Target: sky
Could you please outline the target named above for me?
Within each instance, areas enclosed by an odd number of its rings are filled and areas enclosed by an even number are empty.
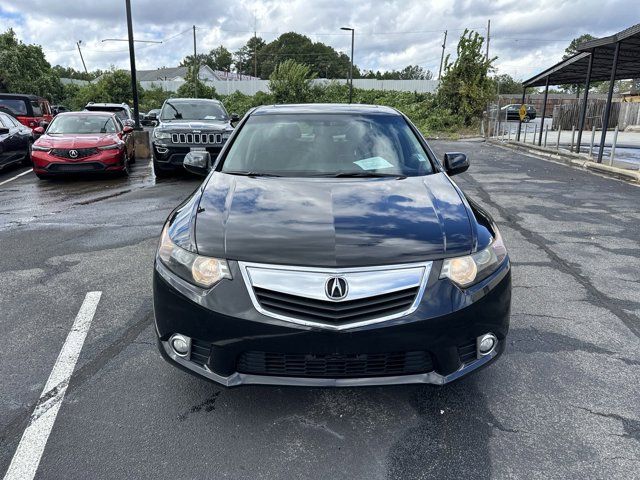
[[[597,37],[609,35],[640,22],[640,0],[586,0],[582,1],[542,0],[494,0],[490,1],[452,0],[406,0],[388,1],[366,0],[267,0],[257,1],[235,0],[131,0],[134,36],[137,40],[164,41],[160,44],[136,43],[136,62],[138,70],[177,66],[182,59],[193,51],[192,25],[196,26],[198,52],[206,52],[221,44],[233,51],[244,45],[254,31],[268,42],[285,32],[294,31],[332,46],[339,51],[349,54],[351,35],[339,27],[355,28],[355,46],[354,63],[362,69],[383,70],[399,69],[409,64],[417,64],[438,74],[444,30],[448,31],[446,53],[455,57],[457,41],[465,28],[474,29],[485,37],[490,19],[490,55],[498,57],[494,64],[498,73],[507,73],[518,79],[525,79],[560,60],[571,39],[587,32]],[[79,39],[88,69],[129,68],[128,47],[125,42],[101,41],[110,38],[127,38],[125,0],[0,0],[0,32],[12,27],[23,42],[41,44],[50,63],[83,69],[76,45]]]

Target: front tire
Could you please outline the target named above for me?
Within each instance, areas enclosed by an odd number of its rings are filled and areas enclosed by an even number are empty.
[[[36,173],[37,178],[41,180],[47,180],[51,178],[50,175],[38,173]]]

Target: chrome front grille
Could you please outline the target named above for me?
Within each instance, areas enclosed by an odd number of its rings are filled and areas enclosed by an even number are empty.
[[[262,314],[297,324],[340,330],[384,321],[410,314],[416,310],[422,298],[431,268],[432,262],[390,266],[337,269],[290,267],[239,262],[242,275],[255,308]],[[336,277],[345,281],[347,294],[339,299],[331,298],[327,287]]]
[[[204,145],[208,145],[212,144],[214,145],[223,143],[222,133],[174,133],[171,135],[172,143],[177,144]]]

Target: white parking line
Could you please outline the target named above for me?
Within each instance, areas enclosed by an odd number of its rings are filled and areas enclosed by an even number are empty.
[[[1,186],[14,180],[33,171],[32,169],[29,169],[13,177],[8,179],[1,182],[0,181],[0,186]]]
[[[73,372],[102,293],[98,291],[88,292],[56,361],[43,391],[31,416],[29,424],[24,432],[8,470],[4,476],[4,480],[32,480],[35,475],[45,447],[66,392],[70,378]]]

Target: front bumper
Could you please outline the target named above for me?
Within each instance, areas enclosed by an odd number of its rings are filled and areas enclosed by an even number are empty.
[[[179,292],[156,270],[154,274],[154,310],[159,349],[165,359],[176,366],[226,386],[258,384],[304,386],[356,386],[419,383],[444,384],[462,377],[489,364],[503,352],[508,331],[511,289],[510,265],[507,259],[495,273],[472,288],[462,291],[446,280],[438,280],[440,265],[435,263],[421,306],[410,315],[384,322],[340,331],[297,325],[271,318],[255,311],[244,284],[234,271],[234,280],[217,285],[216,305],[207,305],[205,299],[196,303]],[[366,362],[367,356],[386,356],[393,358],[403,354],[423,353],[428,359],[422,371],[412,370],[408,373],[387,375],[384,367],[376,374],[328,376],[326,370],[320,375],[310,374],[313,368],[301,374],[282,370],[248,370],[241,360],[255,351],[268,356],[273,352],[331,366],[334,358]],[[179,356],[169,345],[169,338],[177,333],[190,337],[198,351],[192,350],[187,356]],[[497,347],[484,357],[476,354],[476,338],[490,332],[497,336]]]
[[[36,173],[49,175],[81,173],[121,171],[125,168],[125,150],[106,150],[96,154],[76,160],[67,159],[55,156],[43,151],[33,151],[32,156],[33,168]]]
[[[193,148],[205,148],[209,153],[212,160],[215,160],[222,148],[222,145],[209,145],[197,144],[191,145],[185,144],[175,145],[165,141],[153,141],[152,146],[153,156],[157,166],[165,170],[174,170],[183,166],[184,159],[187,153]]]

